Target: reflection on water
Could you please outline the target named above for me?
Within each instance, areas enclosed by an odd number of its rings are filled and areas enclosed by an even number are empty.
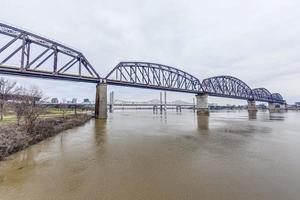
[[[255,112],[248,112],[249,120],[256,120],[257,118],[257,113]]]
[[[279,114],[280,113],[270,113],[269,117],[270,115],[270,118],[268,119],[273,120],[282,121],[286,118],[284,116]]]
[[[197,116],[198,129],[201,130],[208,130],[209,128],[209,116],[204,115],[201,115]]]
[[[278,113],[259,112],[254,116],[249,116],[247,112],[242,111],[226,112],[212,112],[210,116],[198,116],[193,112],[186,111],[179,113],[170,111],[161,114],[150,111],[122,111],[110,114],[107,120],[93,120],[82,126],[65,132],[31,147],[10,157],[5,162],[0,162],[0,199],[121,199],[129,200],[136,199],[235,199],[263,200],[268,199],[300,199],[300,161],[298,157],[300,150],[300,112]]]

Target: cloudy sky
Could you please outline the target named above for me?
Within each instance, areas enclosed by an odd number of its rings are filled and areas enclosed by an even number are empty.
[[[223,75],[235,76],[243,80],[251,87],[265,87],[271,91],[281,93],[288,102],[300,101],[300,1],[296,0],[225,0],[202,0],[182,1],[160,0],[130,0],[126,1],[102,0],[28,0],[24,1],[10,0],[1,0],[0,22],[19,27],[55,40],[81,51],[95,68],[101,76],[105,76],[111,69],[121,61],[145,61],[159,63],[179,68],[196,76],[201,79],[212,76]],[[23,84],[38,85],[49,96],[70,99],[74,97],[81,99],[85,97],[94,98],[95,85],[90,84],[9,77]],[[116,99],[140,100],[159,98],[159,91],[146,90],[118,87],[110,87],[109,89],[115,91]],[[168,93],[169,99],[180,99],[192,101],[193,95],[177,93]],[[237,101],[226,100],[218,98],[210,98],[211,102],[224,103],[237,103]]]

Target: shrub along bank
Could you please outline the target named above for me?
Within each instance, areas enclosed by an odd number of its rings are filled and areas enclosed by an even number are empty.
[[[24,149],[45,139],[53,136],[65,130],[73,128],[82,125],[88,121],[92,117],[86,114],[79,114],[75,115],[70,115],[63,117],[56,117],[40,119],[36,121],[35,125],[29,133],[26,125],[19,124],[16,122],[4,124],[0,124],[0,160],[7,156]]]

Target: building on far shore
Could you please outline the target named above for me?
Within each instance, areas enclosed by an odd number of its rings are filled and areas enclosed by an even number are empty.
[[[55,104],[59,103],[59,102],[58,98],[52,98],[51,101],[51,103]]]
[[[300,102],[294,102],[296,103],[287,105],[287,108],[290,110],[300,110]]]
[[[257,109],[262,110],[266,110],[267,108],[268,107],[264,104],[258,104],[257,107]]]
[[[77,102],[77,99],[75,98],[73,98],[71,102],[74,104],[78,103]]]
[[[83,103],[91,103],[89,99],[87,98],[86,97],[83,101]]]

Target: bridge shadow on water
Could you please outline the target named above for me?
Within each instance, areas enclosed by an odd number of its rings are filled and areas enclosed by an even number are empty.
[[[286,117],[284,112],[271,113],[267,111],[263,112],[259,112],[256,117],[257,120],[264,121],[283,121],[287,118]],[[249,118],[250,120],[250,117]]]

